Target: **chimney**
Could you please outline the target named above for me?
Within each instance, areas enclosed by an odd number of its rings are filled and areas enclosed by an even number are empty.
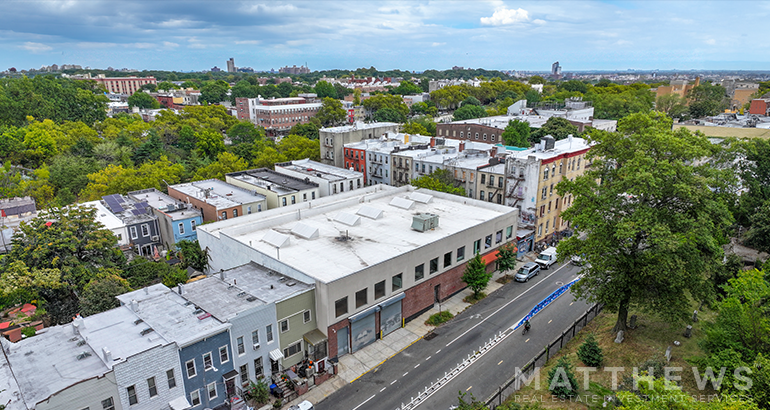
[[[463,152],[465,149],[465,142],[463,141],[462,140],[459,144],[459,152]]]
[[[220,277],[222,281],[223,279],[223,282],[226,278],[226,275],[223,269],[221,269],[220,272]]]
[[[435,137],[431,137],[430,140],[430,146],[431,148],[435,147],[436,143],[436,139]]]
[[[183,294],[183,286],[180,282],[177,286],[178,287],[177,291],[178,289],[178,294],[181,295]]]
[[[493,146],[490,151],[490,156],[492,157],[496,157],[498,149],[498,147],[497,146]]]
[[[109,366],[111,363],[113,361],[111,352],[106,348],[108,347],[103,347],[103,350],[102,348],[105,363]]]
[[[81,314],[77,314],[72,323],[73,325],[73,330],[74,334],[78,334],[79,336],[81,329],[85,328],[83,318],[79,315]]]
[[[131,303],[131,308],[134,312],[138,312],[138,302],[136,300],[132,300]]]

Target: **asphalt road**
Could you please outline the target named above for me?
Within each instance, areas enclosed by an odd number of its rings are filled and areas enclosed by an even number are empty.
[[[417,395],[438,378],[442,376],[495,335],[513,326],[538,303],[561,286],[576,278],[580,268],[567,264],[544,271],[526,283],[511,282],[482,301],[467,309],[452,320],[434,331],[435,337],[422,339],[368,373],[334,393],[314,407],[319,410],[356,410],[371,409],[394,410]],[[531,320],[532,329],[525,337],[518,329],[420,405],[420,409],[448,409],[457,403],[458,391],[468,391],[481,401],[493,394],[502,383],[514,374],[515,367],[522,367],[536,354],[589,308],[585,303],[573,300],[571,293],[565,293]]]

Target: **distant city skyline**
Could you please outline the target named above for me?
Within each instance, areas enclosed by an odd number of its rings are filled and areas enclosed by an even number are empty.
[[[548,72],[555,61],[559,61],[564,72],[595,70],[766,70],[770,68],[770,44],[761,40],[761,30],[770,15],[770,2],[671,1],[562,1],[528,2],[500,1],[270,1],[154,1],[128,0],[117,2],[103,0],[33,1],[5,0],[0,18],[0,71],[12,67],[21,70],[56,64],[75,64],[97,68],[132,68],[143,70],[203,71],[216,66],[226,71],[228,58],[234,58],[235,65],[261,71],[306,64],[312,71],[376,66],[378,70],[402,69],[411,71],[442,70],[457,66],[487,69]]]

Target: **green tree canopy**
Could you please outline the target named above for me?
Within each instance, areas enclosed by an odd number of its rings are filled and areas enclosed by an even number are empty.
[[[125,167],[121,165],[108,165],[104,170],[88,175],[89,183],[81,193],[82,199],[95,200],[107,195],[119,193],[124,194],[131,191],[150,188],[161,190],[168,184],[174,184],[179,183],[184,172],[184,166],[180,164],[173,164],[164,156],[159,161],[145,162],[139,168]]]
[[[455,111],[453,115],[453,121],[460,121],[469,119],[486,117],[487,113],[484,108],[473,104],[467,104],[469,105],[464,105]]]
[[[323,99],[328,97],[329,98],[337,99],[338,97],[337,92],[334,86],[330,83],[326,81],[319,81],[314,88],[317,97]]]
[[[128,103],[129,107],[136,107],[142,109],[156,109],[160,108],[159,102],[153,97],[149,94],[143,91],[138,91],[131,95],[128,99]]]
[[[345,120],[347,113],[342,107],[342,103],[338,100],[330,97],[325,97],[322,102],[322,106],[317,113],[315,117],[325,126],[332,126],[340,124]]]
[[[215,81],[207,82],[200,90],[201,92],[200,101],[205,103],[212,104],[217,104],[227,99],[227,92],[229,89],[228,83],[222,80],[217,80]]]
[[[574,203],[561,214],[581,233],[559,243],[559,256],[564,258],[583,254],[587,262],[582,280],[573,287],[573,292],[580,298],[604,303],[606,309],[619,313],[615,330],[625,330],[628,310],[635,307],[656,313],[669,320],[682,320],[689,311],[690,296],[698,300],[707,299],[710,288],[706,279],[718,271],[722,255],[719,239],[732,218],[717,191],[722,188],[719,182],[721,172],[708,164],[696,165],[696,160],[713,155],[719,148],[700,135],[694,135],[685,129],[671,130],[671,121],[661,113],[644,114],[638,113],[621,120],[616,133],[594,131],[588,139],[593,145],[587,157],[594,162],[586,172],[572,181],[564,180],[556,186],[560,196],[574,195]]]
[[[302,123],[294,125],[289,132],[290,135],[300,135],[310,139],[318,140],[319,136],[319,131],[320,127],[316,123],[312,122],[306,123]]]
[[[194,181],[210,179],[216,178],[225,181],[225,174],[248,169],[248,162],[240,157],[228,152],[223,152],[218,154],[216,160],[208,165],[200,168],[197,170],[193,178]]]
[[[129,282],[114,273],[105,273],[91,280],[85,287],[80,298],[81,313],[85,316],[96,314],[102,312],[118,307],[120,304],[116,296],[132,291]]]
[[[525,121],[515,120],[511,120],[506,127],[501,136],[505,144],[505,145],[518,147],[529,148],[530,146],[529,140],[530,132],[530,125]]]
[[[423,188],[441,192],[449,193],[461,196],[465,196],[465,190],[456,184],[451,171],[444,169],[436,169],[433,173],[412,179],[409,184],[418,188]]]
[[[264,129],[255,127],[250,121],[241,121],[231,126],[227,131],[227,135],[233,144],[249,143],[253,143],[258,140],[261,140],[265,135]]]
[[[694,118],[699,118],[716,115],[723,111],[728,106],[727,101],[725,88],[724,87],[707,83],[703,83],[692,88],[687,94],[688,108],[690,116]]]
[[[549,135],[553,136],[556,140],[566,139],[569,135],[578,136],[578,128],[570,123],[567,119],[559,117],[550,117],[541,128],[534,130],[530,135],[533,143],[538,143],[542,137]]]
[[[373,119],[378,122],[384,122],[403,123],[406,121],[406,117],[398,111],[392,108],[387,107],[377,110],[374,114]]]
[[[470,259],[462,276],[461,280],[468,285],[474,293],[474,298],[478,299],[488,284],[490,279],[492,278],[492,273],[487,273],[486,266],[483,261],[480,254],[476,253],[474,257]]]

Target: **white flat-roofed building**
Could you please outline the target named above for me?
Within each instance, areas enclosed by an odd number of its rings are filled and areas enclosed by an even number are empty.
[[[307,179],[311,182],[318,184],[318,189],[321,197],[327,196],[338,193],[350,191],[364,187],[364,174],[350,169],[335,167],[308,159],[304,159],[281,163],[275,163],[275,172],[300,179]]]
[[[266,198],[267,210],[290,205],[300,202],[306,202],[315,199],[320,196],[318,184],[310,181],[309,177],[298,178],[264,168],[229,173],[225,176],[228,183],[259,194]]]
[[[249,190],[242,187],[227,183],[217,179],[211,179],[168,186],[169,196],[191,205],[202,212],[204,222],[227,219],[262,211],[268,209],[266,197],[254,190]]]
[[[435,302],[446,299],[466,287],[460,279],[467,262],[478,251],[488,264],[494,260],[497,247],[516,238],[514,234],[518,220],[518,209],[443,193],[415,189],[409,186],[399,188],[377,185],[265,212],[259,215],[202,226],[198,231],[201,248],[207,248],[211,257],[211,271],[217,271],[253,262],[271,270],[307,283],[315,283],[318,328],[329,337],[329,357],[335,357],[359,349],[375,340],[375,335],[386,335],[400,328],[402,317],[410,320],[432,307]]]
[[[130,244],[130,238],[127,226],[122,219],[113,214],[109,209],[98,200],[83,203],[79,206],[84,206],[91,207],[96,209],[95,219],[113,233],[118,239],[118,246],[124,246]]]

